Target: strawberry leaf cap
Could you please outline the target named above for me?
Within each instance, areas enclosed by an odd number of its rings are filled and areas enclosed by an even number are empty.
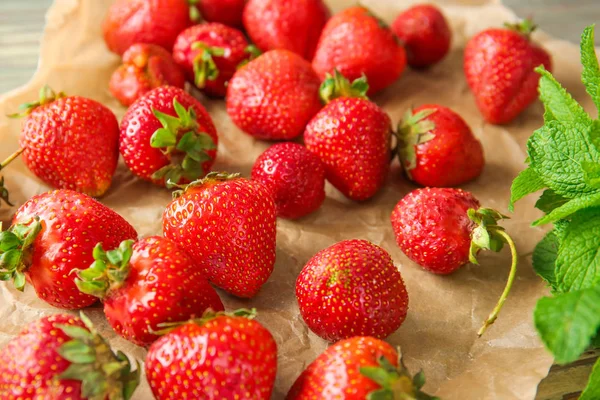
[[[108,293],[121,287],[129,275],[130,269],[130,260],[133,253],[132,247],[134,240],[124,240],[116,250],[105,251],[100,243],[95,246],[93,253],[94,261],[89,268],[82,270],[76,270],[77,277],[74,281],[81,292],[95,296],[101,299],[105,298]]]
[[[189,5],[189,17],[192,22],[196,22],[196,23],[202,20],[202,16],[200,11],[197,5],[202,0],[186,0]]]
[[[215,62],[213,57],[222,57],[226,55],[226,49],[219,47],[212,47],[201,41],[196,41],[191,45],[192,50],[203,50],[197,54],[193,61],[193,67],[195,79],[195,84],[199,89],[205,88],[207,80],[212,81],[216,80],[219,76],[220,72]]]
[[[249,56],[238,64],[237,69],[239,69],[244,66],[248,64],[251,61],[257,58],[262,55],[262,52],[257,46],[253,45],[248,45],[244,50],[245,53]]]
[[[335,68],[333,75],[328,73],[320,88],[320,97],[323,103],[327,104],[333,100],[340,97],[352,97],[368,99],[366,94],[369,88],[366,76],[364,75],[350,83],[350,81]]]
[[[405,114],[402,121],[401,121],[395,134],[397,138],[397,145],[395,151],[399,158],[409,178],[411,178],[410,171],[417,166],[416,147],[431,140],[436,136],[431,132],[435,129],[435,122],[425,119],[437,111],[434,109],[425,109],[413,114],[413,111],[409,109]]]
[[[150,144],[154,148],[162,149],[163,153],[168,156],[172,163],[154,172],[152,178],[158,180],[162,179],[178,183],[182,177],[190,181],[197,179],[205,174],[203,163],[212,159],[207,152],[216,148],[214,141],[209,134],[199,131],[196,115],[192,107],[187,109],[174,98],[173,103],[177,116],[175,117],[153,109],[153,113],[163,126],[153,133]]]
[[[508,29],[515,31],[520,34],[528,38],[530,37],[533,32],[537,29],[537,26],[530,17],[520,22],[516,23],[505,23],[504,26]]]
[[[10,118],[19,118],[24,117],[28,115],[36,108],[50,103],[61,98],[66,97],[66,94],[62,92],[55,93],[49,86],[45,85],[40,89],[39,93],[39,97],[38,101],[21,104],[19,108],[21,112],[9,115],[7,116]]]
[[[400,354],[397,368],[385,357],[381,356],[378,360],[378,366],[361,367],[359,370],[362,375],[374,381],[381,386],[381,389],[376,390],[368,394],[366,400],[439,400],[439,398],[431,396],[421,391],[425,383],[425,377],[423,372],[421,371],[412,377],[403,362]]]
[[[232,317],[252,319],[256,318],[257,314],[256,308],[249,309],[241,308],[243,309],[238,309],[232,312],[226,312],[224,311],[216,312],[209,308],[203,314],[200,318],[194,318],[185,321],[158,323],[160,330],[154,331],[149,327],[150,332],[156,335],[164,335],[186,324],[191,323],[201,326],[205,324],[209,321],[221,316],[227,316]]]
[[[0,232],[0,280],[5,281],[12,280],[17,290],[23,291],[25,284],[25,272],[30,264],[30,248],[43,227],[38,216],[22,223],[17,223],[5,231]]]
[[[57,350],[63,358],[71,363],[69,367],[59,375],[57,379],[69,379],[81,381],[81,395],[90,400],[129,400],[132,396],[139,383],[141,370],[140,364],[136,362],[137,369],[133,370],[131,363],[127,356],[120,351],[114,353],[108,343],[95,329],[88,317],[82,312],[79,316],[87,328],[70,325],[58,325],[56,326],[72,339],[64,344]]]
[[[226,172],[209,172],[204,178],[196,180],[186,185],[177,185],[176,182],[168,181],[166,185],[170,188],[176,187],[180,189],[175,191],[172,194],[174,199],[179,197],[183,194],[188,190],[192,188],[199,187],[206,185],[210,185],[231,180],[237,179],[240,177],[240,173],[235,173],[231,174]]]

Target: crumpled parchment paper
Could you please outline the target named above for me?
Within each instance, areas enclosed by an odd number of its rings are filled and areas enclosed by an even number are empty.
[[[516,242],[520,255],[519,273],[510,297],[497,321],[480,340],[475,333],[493,307],[505,284],[510,262],[508,248],[500,254],[483,254],[479,266],[469,265],[449,277],[436,276],[424,271],[407,259],[395,244],[389,217],[396,202],[414,188],[402,175],[395,162],[386,186],[373,200],[361,204],[348,201],[328,184],[328,197],[320,211],[299,221],[278,220],[277,259],[274,273],[256,298],[245,302],[220,292],[227,308],[256,307],[259,311],[258,320],[271,330],[279,346],[279,366],[274,399],[282,399],[301,370],[326,348],[327,344],[310,332],[301,320],[294,295],[295,278],[308,259],[318,251],[342,239],[360,238],[372,241],[390,252],[405,280],[410,298],[407,321],[387,341],[400,347],[411,370],[424,369],[427,377],[426,391],[446,399],[534,399],[538,382],[547,374],[553,361],[537,337],[532,324],[532,310],[537,298],[547,293],[544,285],[531,269],[531,253],[544,230],[530,228],[529,223],[540,215],[533,207],[533,199],[522,200],[505,225]],[[462,49],[467,39],[483,29],[516,20],[514,15],[495,0],[439,0],[439,4],[451,21],[454,34],[453,51],[443,62],[424,72],[407,70],[397,83],[374,98],[390,115],[395,124],[399,121],[407,107],[433,102],[452,107],[464,117],[484,146],[487,162],[483,175],[473,183],[463,186],[478,197],[483,205],[507,213],[510,182],[524,166],[524,145],[531,132],[542,124],[542,105],[535,104],[510,125],[498,127],[485,124],[477,110],[464,78],[462,67]],[[101,36],[100,23],[111,0],[57,0],[49,12],[41,47],[39,69],[28,85],[0,97],[0,116],[15,112],[19,104],[36,99],[38,89],[45,84],[66,93],[87,96],[108,105],[121,117],[125,110],[109,95],[108,78],[118,64],[118,58],[107,50]],[[101,200],[128,219],[142,236],[161,234],[161,213],[171,197],[169,192],[134,178],[124,166],[120,164],[111,189]],[[218,160],[215,169],[241,173],[248,176],[254,160],[270,143],[255,140],[239,131],[228,118],[223,101],[202,99],[213,117],[220,135]],[[37,299],[31,288],[20,294],[5,284],[0,284],[0,345],[4,344],[27,323],[45,315],[60,312]],[[579,57],[577,46],[536,33],[533,37],[554,55],[556,77],[589,109],[591,105],[579,80]],[[20,160],[3,171],[17,207],[32,196],[49,189],[27,170]],[[140,360],[144,359],[145,351],[116,336],[104,320],[100,305],[86,311],[115,347]],[[0,160],[17,148],[21,121],[0,117]],[[414,1],[390,0],[362,0],[364,4],[388,22]],[[152,399],[145,379],[133,399],[138,400]],[[354,4],[355,0],[328,0],[335,12]],[[1,207],[0,220],[8,223],[15,209]]]

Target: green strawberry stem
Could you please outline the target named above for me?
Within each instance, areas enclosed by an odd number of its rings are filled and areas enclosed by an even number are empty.
[[[66,94],[62,92],[55,93],[49,86],[45,85],[40,89],[39,94],[39,98],[37,102],[31,102],[22,104],[18,107],[22,112],[8,115],[9,118],[19,118],[24,117],[28,115],[36,108],[50,103],[61,98],[66,97]]]
[[[209,308],[203,314],[200,318],[192,318],[185,321],[158,323],[158,327],[163,329],[154,332],[149,326],[150,333],[161,336],[166,334],[186,324],[191,323],[201,326],[211,320],[221,316],[225,316],[243,318],[252,319],[256,318],[257,314],[256,308],[249,309],[241,308],[243,309],[238,309],[232,312],[224,312],[226,311],[215,312]]]
[[[42,228],[42,224],[37,216],[24,223],[19,223],[12,226],[6,231],[0,232],[0,280],[3,281],[13,280],[16,289],[20,291],[24,291],[25,281],[25,272],[30,265],[31,247],[40,232]]]
[[[515,31],[520,34],[528,38],[530,37],[533,32],[537,29],[537,26],[530,17],[518,23],[505,23],[504,26],[508,29]]]
[[[77,380],[82,382],[81,388],[82,396],[90,400],[129,400],[132,396],[140,381],[141,365],[136,361],[136,370],[132,369],[131,362],[125,354],[119,351],[115,353],[110,347],[108,343],[95,329],[88,317],[83,312],[79,315],[87,329],[78,326],[68,325],[56,326],[72,339],[61,346],[58,351],[61,356],[72,364],[59,375],[59,379],[68,379]]]
[[[179,197],[183,194],[188,190],[195,187],[199,187],[225,181],[237,179],[240,177],[240,173],[235,173],[231,174],[226,172],[209,172],[204,178],[196,180],[186,185],[179,185],[171,181],[167,182],[167,186],[170,188],[179,188],[180,190],[174,191],[172,195],[174,199]]]
[[[191,21],[197,23],[202,20],[202,16],[200,11],[198,7],[197,8],[198,3],[202,0],[186,0],[189,5],[189,17]]]
[[[320,97],[323,103],[327,104],[333,100],[340,97],[352,97],[368,99],[366,94],[369,88],[366,76],[356,79],[352,83],[335,68],[333,75],[327,74],[320,88]]]
[[[398,155],[400,161],[403,166],[406,173],[410,179],[412,179],[410,171],[417,166],[416,147],[431,140],[436,136],[431,133],[435,128],[435,124],[426,118],[436,112],[435,108],[422,110],[413,115],[412,109],[408,109],[398,127],[398,131],[394,133],[397,139],[397,144],[394,150],[394,154]]]
[[[24,150],[23,148],[19,148],[19,149],[10,155],[10,156],[0,163],[0,170],[4,169],[7,166],[21,154]]]
[[[219,76],[220,72],[215,62],[213,57],[223,57],[225,54],[225,49],[220,47],[213,47],[206,45],[204,42],[198,41],[192,44],[191,48],[194,50],[203,50],[193,59],[193,66],[195,78],[195,85],[199,88],[205,88],[207,80],[212,81],[216,80]]]

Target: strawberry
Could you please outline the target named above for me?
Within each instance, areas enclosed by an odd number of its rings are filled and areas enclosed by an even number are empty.
[[[129,106],[140,97],[154,88],[165,85],[170,85],[183,88],[185,84],[185,77],[181,69],[175,62],[171,54],[160,46],[149,44],[134,44],[123,54],[123,63],[112,75],[109,85],[110,90],[113,95],[119,102],[125,106]]]
[[[308,122],[322,107],[319,97],[320,80],[311,67],[310,63],[290,51],[284,50],[272,50],[250,62],[237,71],[229,83],[227,94],[227,111],[233,121],[241,130],[258,139],[279,140],[290,140],[300,135]]]
[[[146,376],[156,400],[194,399],[230,399],[267,400],[271,398],[275,379],[277,364],[277,346],[270,332],[259,323],[250,319],[255,311],[239,310],[232,314],[216,313],[208,312],[200,319],[176,325],[150,347],[145,364]]]
[[[247,61],[251,54],[247,51],[248,43],[243,34],[238,30],[219,23],[208,23],[193,26],[180,33],[173,48],[173,55],[176,61],[186,73],[188,80],[194,82],[197,87],[210,95],[223,97],[226,93],[226,85],[242,62]]]
[[[142,179],[161,185],[168,183],[189,182],[204,176],[211,168],[215,160],[218,137],[215,127],[209,114],[199,101],[178,87],[162,86],[151,91],[136,101],[128,110],[121,122],[120,151],[126,164],[133,173]]]
[[[311,258],[301,271],[296,282],[296,295],[302,317],[310,329],[320,337],[332,342],[358,335],[365,335],[385,338],[398,329],[404,320],[408,309],[408,295],[401,276],[388,253],[382,248],[364,240],[346,240],[324,249]]]
[[[447,54],[450,48],[452,33],[447,21],[442,13],[436,6],[428,4],[420,4],[411,7],[403,12],[397,17],[392,25],[392,30],[399,38],[403,42],[407,52],[407,57],[408,63],[411,67],[418,68],[428,67],[441,61]]]
[[[277,215],[284,218],[295,219],[305,216],[317,210],[325,200],[325,169],[319,158],[310,152],[302,145],[288,142],[273,145],[258,157],[252,169],[252,179],[259,181],[269,188],[273,194],[277,210]]]
[[[163,215],[163,227],[164,235],[176,242],[190,255],[192,259],[213,284],[238,297],[252,298],[256,294],[272,273],[275,260],[276,220],[276,208],[270,191],[261,183],[221,173],[210,173],[203,179],[192,183],[181,191],[173,193],[175,198],[167,207]]]
[[[244,8],[246,4],[246,0],[188,0],[188,2],[196,7],[197,11],[205,21],[211,22],[215,22],[238,28],[242,28],[242,17]]]
[[[137,43],[145,43],[158,45],[170,51],[178,34],[193,23],[190,18],[190,6],[187,0],[116,0],[109,9],[102,26],[104,39],[109,49],[113,52],[122,55],[128,48]]]
[[[112,111],[94,100],[77,96],[67,96],[63,93],[56,93],[46,86],[40,90],[39,101],[22,105],[23,112],[10,117],[25,117],[19,143],[21,148],[0,165],[1,170],[21,153],[23,160],[30,170],[42,180],[55,188],[76,190],[91,196],[102,196],[110,186],[118,162],[118,122]]]
[[[357,6],[349,8],[331,18],[323,30],[312,63],[314,69],[321,79],[325,79],[327,75],[333,73],[335,69],[351,81],[365,75],[370,85],[369,95],[372,95],[389,86],[399,78],[405,68],[406,62],[405,50],[387,26],[365,8]]]
[[[363,78],[356,80],[352,85],[336,71],[333,77],[329,76],[322,85],[321,94],[325,102],[329,102],[308,124],[304,133],[304,141],[307,149],[318,156],[324,164],[328,181],[350,199],[360,201],[373,197],[383,185],[389,169],[391,133],[391,120],[383,110],[364,96],[368,86]]]
[[[489,29],[482,32],[470,39],[465,48],[464,57],[464,69],[468,84],[474,94],[478,108],[486,121],[493,124],[505,124],[511,122],[523,111],[539,97],[537,89],[540,76],[533,69],[542,64],[548,72],[552,70],[552,63],[550,55],[543,49],[530,41],[530,35],[536,28],[530,20],[526,20],[519,24],[507,25],[506,29]]]
[[[476,178],[481,174],[484,166],[484,157],[482,145],[475,137],[466,122],[457,114],[448,108],[437,105],[424,105],[413,110],[409,110],[400,124],[397,132],[398,140],[397,152],[407,174],[410,179],[423,186],[444,187],[460,185]]]
[[[87,317],[82,314],[80,318],[67,314],[57,314],[42,318],[29,324],[0,351],[0,391],[2,399],[39,400],[43,399],[62,400],[102,400],[106,399],[129,400],[139,383],[140,373],[140,366],[133,372],[131,363],[124,353],[111,351],[108,343],[96,331]]]
[[[158,236],[154,236],[134,242],[130,240],[122,242],[118,249],[106,252],[99,243],[93,251],[95,261],[88,269],[78,271],[75,283],[82,292],[98,297],[103,301],[106,317],[115,331],[125,338],[140,346],[148,346],[158,337],[153,333],[161,323],[185,320],[201,316],[209,308],[216,311],[225,310],[218,295],[188,256],[171,240]]]
[[[476,256],[481,249],[500,252],[506,242],[510,246],[513,258],[508,282],[498,304],[479,331],[480,336],[495,320],[512,286],[516,272],[517,254],[513,240],[497,222],[507,217],[494,210],[480,207],[479,201],[470,193],[460,189],[438,188],[426,188],[415,190],[404,197],[396,206],[391,216],[391,220],[397,243],[403,252],[412,260],[427,270],[436,274],[449,274],[470,262],[478,264]]]
[[[371,337],[356,336],[339,342],[331,346],[306,368],[293,385],[286,398],[288,400],[303,400],[340,398],[345,400],[384,399],[399,399],[440,400],[426,394],[420,390],[426,381],[424,375],[421,371],[413,378],[402,362],[400,357],[394,348],[385,342]]]
[[[329,10],[322,0],[296,0],[292,2],[285,0],[249,0],[243,12],[243,22],[248,35],[261,51],[267,51],[277,49],[283,49],[291,51],[308,60],[313,58],[320,34],[330,15]]]
[[[76,309],[88,306],[96,302],[96,298],[79,292],[75,284],[73,270],[87,266],[94,260],[92,254],[95,243],[103,242],[108,250],[117,247],[122,240],[137,238],[137,234],[134,228],[118,214],[102,204],[84,194],[68,190],[57,190],[35,196],[20,207],[15,214],[12,225],[9,230],[0,233],[0,280],[13,279],[17,289],[23,290],[26,279],[32,284],[38,296],[43,300],[56,307],[66,309]]]

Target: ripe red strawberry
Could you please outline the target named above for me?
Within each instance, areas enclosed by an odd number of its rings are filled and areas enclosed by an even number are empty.
[[[328,104],[309,122],[304,133],[304,141],[307,149],[318,156],[324,164],[328,181],[350,199],[360,201],[373,197],[383,185],[389,169],[391,133],[391,120],[383,110],[364,96],[368,86],[362,78],[351,84],[336,71],[334,76],[327,78],[320,91],[325,102],[339,95],[345,96],[334,99]]]
[[[270,332],[259,323],[249,318],[247,310],[239,310],[232,314],[216,313],[207,313],[201,319],[184,323],[157,340],[149,349],[145,364],[145,370],[152,392],[157,400],[193,399],[221,399],[270,400],[273,389],[277,365],[277,346]]]
[[[193,23],[190,18],[190,6],[187,0],[116,0],[109,9],[102,26],[104,39],[109,49],[113,52],[121,55],[132,45],[138,43],[156,44],[170,51],[178,34]]]
[[[246,4],[246,0],[188,0],[189,3],[195,5],[202,18],[206,21],[219,23],[238,28],[242,28],[242,15]]]
[[[32,172],[49,185],[56,188],[76,190],[91,196],[101,196],[108,190],[118,162],[118,122],[112,111],[94,100],[77,96],[66,96],[62,93],[57,94],[46,86],[41,89],[39,101],[22,105],[23,112],[11,117],[25,117],[20,138],[20,149],[0,165],[2,169],[22,152],[25,163]]]
[[[286,0],[249,0],[243,12],[243,20],[244,26],[251,40],[263,51],[278,49],[290,50],[308,60],[313,58],[320,34],[330,15],[329,10],[322,0],[296,0],[291,2]]]
[[[277,209],[277,215],[284,218],[296,219],[316,211],[321,205],[325,198],[325,169],[319,158],[310,152],[302,145],[288,142],[273,145],[257,158],[252,170],[252,179],[259,181],[272,191]]]
[[[208,23],[193,26],[180,33],[173,48],[173,55],[176,62],[185,70],[188,80],[193,82],[200,89],[213,96],[225,96],[227,83],[234,74],[241,63],[249,59],[250,54],[247,50],[248,44],[243,34],[238,30],[219,23]]]
[[[124,106],[128,106],[144,94],[157,87],[165,85],[170,85],[183,88],[185,84],[185,77],[181,69],[175,62],[171,54],[160,46],[149,44],[134,44],[123,54],[123,63],[113,74],[110,81],[109,86],[111,92]]]
[[[171,240],[156,235],[135,242],[131,240],[123,241],[118,249],[105,252],[100,243],[94,250],[94,262],[88,269],[77,271],[76,285],[82,292],[98,297],[103,301],[106,317],[115,331],[125,338],[140,346],[148,346],[159,337],[153,332],[158,330],[158,325],[167,322],[182,321],[202,316],[207,309],[221,312],[224,308],[219,296],[189,257]]]
[[[68,314],[56,314],[33,322],[28,325],[0,351],[0,395],[2,399],[39,400],[43,399],[62,400],[111,399],[129,400],[139,383],[140,369],[132,371],[131,363],[125,354],[111,351],[108,343],[97,333],[87,318],[82,314],[81,319]]]
[[[402,41],[406,47],[408,63],[411,67],[420,68],[427,67],[437,63],[443,59],[447,54],[450,48],[452,33],[447,21],[441,11],[435,6],[428,4],[420,4],[409,8],[403,12],[397,17],[392,25],[392,30]]]
[[[275,260],[276,220],[276,208],[270,191],[261,183],[225,174],[211,173],[202,180],[194,182],[181,191],[174,193],[175,198],[167,207],[163,215],[163,227],[164,235],[178,243],[188,253],[210,282],[236,296],[250,298],[256,294],[272,273]]]
[[[310,329],[319,336],[332,342],[358,335],[374,336],[378,338],[385,338],[398,329],[404,320],[408,309],[408,295],[401,276],[388,253],[382,248],[364,240],[346,240],[324,249],[311,258],[299,274],[296,284],[296,295],[302,317]]]
[[[509,244],[513,256],[509,279],[499,302],[479,332],[479,336],[495,320],[511,288],[516,272],[517,254],[512,240],[498,222],[506,217],[494,210],[480,207],[479,201],[470,193],[459,189],[437,188],[416,189],[404,197],[396,206],[391,216],[391,220],[398,245],[407,256],[428,271],[438,274],[450,274],[469,262],[478,264],[476,256],[481,249],[499,252],[505,243]]]
[[[466,122],[457,114],[448,108],[437,105],[424,105],[413,110],[409,110],[400,124],[398,130],[398,146],[397,151],[402,164],[409,178],[420,185],[435,187],[444,187],[460,185],[476,178],[481,174],[485,163],[482,145],[475,137]]]
[[[356,336],[339,342],[331,346],[309,365],[295,382],[287,396],[286,400],[303,400],[340,398],[345,400],[384,399],[402,399],[439,400],[424,393],[420,390],[426,381],[424,375],[421,371],[413,378],[402,362],[396,350],[384,341],[369,337]]]
[[[242,130],[258,139],[279,140],[290,140],[300,135],[308,122],[322,107],[319,97],[320,80],[311,67],[310,63],[290,51],[284,50],[272,50],[260,56],[237,71],[229,83],[227,94],[227,111],[235,124]]]
[[[394,83],[401,76],[406,64],[406,55],[405,50],[388,27],[365,8],[356,6],[349,8],[331,18],[322,32],[312,64],[314,69],[321,79],[325,79],[327,74],[332,74],[336,69],[349,80],[354,80],[366,75],[370,86],[369,95],[374,94]]]
[[[9,230],[0,233],[0,280],[14,280],[16,288],[22,291],[26,280],[32,284],[39,297],[53,306],[65,309],[76,309],[88,306],[96,302],[96,298],[79,292],[74,282],[75,275],[71,273],[74,269],[88,267],[93,260],[92,251],[96,243],[103,242],[108,250],[116,248],[122,240],[137,238],[137,234],[134,228],[118,214],[102,204],[84,194],[68,190],[57,190],[35,196],[20,207],[14,216],[12,225]]]
[[[163,86],[149,92],[136,101],[128,110],[121,122],[120,151],[126,164],[133,173],[143,179],[162,186],[170,181],[174,183],[189,182],[202,177],[209,172],[215,160],[218,137],[215,127],[209,114],[199,101],[178,87]]]
[[[477,105],[486,121],[493,124],[502,124],[509,123],[539,97],[537,89],[540,76],[533,69],[542,64],[548,71],[552,71],[552,63],[550,55],[543,49],[530,41],[530,36],[535,27],[529,19],[520,24],[510,25],[505,29],[488,29],[478,34],[467,43],[464,55],[464,69],[467,81],[475,97]]]

